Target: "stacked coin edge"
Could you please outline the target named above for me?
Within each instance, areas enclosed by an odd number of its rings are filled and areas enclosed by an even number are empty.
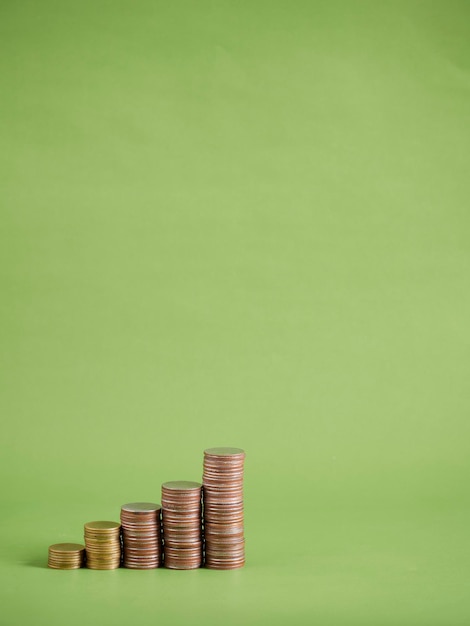
[[[138,502],[121,505],[122,553],[122,563],[125,568],[132,569],[154,569],[161,565],[162,556],[161,535],[161,505],[147,502]]]
[[[162,524],[164,548],[164,567],[171,569],[196,569],[202,566],[203,558],[202,519],[202,484],[190,481],[171,481],[162,484]]]
[[[244,566],[245,559],[244,514],[243,491],[243,479],[245,452],[238,448],[211,448],[204,451],[203,491],[205,555],[205,567],[209,569],[236,569]]]
[[[118,522],[102,521],[89,522],[84,525],[84,531],[86,555],[86,564],[88,569],[107,570],[116,569],[120,567],[121,563],[121,527]]]
[[[85,546],[81,544],[69,543],[60,543],[58,544],[52,544],[48,550],[48,567],[54,569],[78,569],[84,566],[85,550]]]

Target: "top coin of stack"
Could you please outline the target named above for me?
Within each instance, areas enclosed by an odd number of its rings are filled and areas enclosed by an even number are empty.
[[[121,516],[123,547],[123,564],[125,568],[140,569],[150,569],[159,567],[161,560],[161,523],[160,516],[161,508],[160,504],[138,502],[126,504],[121,507]]]
[[[244,519],[243,500],[243,475],[245,452],[238,448],[221,447],[204,450],[203,493],[204,515],[205,555],[205,564],[207,568],[216,569],[235,569],[243,566],[245,561]]]
[[[164,566],[173,569],[195,569],[200,567],[202,563],[202,524],[201,483],[186,481],[171,481],[162,484],[162,520],[164,547]]]
[[[87,567],[91,569],[107,570],[119,568],[121,559],[121,546],[120,533],[121,527],[119,523],[110,521],[96,521],[87,523],[84,527],[86,551]]]
[[[56,569],[77,569],[82,567],[84,562],[85,546],[81,544],[69,543],[61,543],[50,545],[48,553],[48,567]]]

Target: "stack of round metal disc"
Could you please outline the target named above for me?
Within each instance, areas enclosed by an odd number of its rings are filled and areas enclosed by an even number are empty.
[[[56,569],[77,569],[82,567],[84,563],[85,550],[85,546],[81,544],[71,543],[59,543],[50,546],[48,552],[48,567]]]
[[[243,476],[245,453],[242,449],[236,448],[221,447],[204,450],[203,496],[204,507],[205,567],[213,569],[235,569],[241,567],[245,564],[244,520],[243,497]]]
[[[106,570],[115,569],[120,566],[121,558],[121,545],[120,532],[121,528],[119,523],[110,521],[96,521],[85,524],[84,528],[85,532],[86,562],[88,568],[93,569]]]
[[[138,502],[126,504],[121,507],[121,518],[123,549],[123,564],[125,568],[140,569],[150,569],[159,567],[161,563],[161,508],[160,504]]]
[[[200,567],[202,563],[202,540],[201,497],[202,487],[201,483],[185,481],[173,481],[162,484],[162,519],[164,550],[164,566],[173,569],[195,569]]]

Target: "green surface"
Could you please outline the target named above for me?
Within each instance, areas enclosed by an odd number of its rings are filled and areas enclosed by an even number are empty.
[[[0,5],[0,165],[1,513],[0,624],[171,624],[468,625],[470,621],[470,395],[469,184],[470,98],[470,2],[300,2],[2,1]],[[58,572],[45,568],[49,543],[81,540],[84,521],[118,518],[122,502],[159,499],[163,480],[201,480],[203,448],[219,445],[245,447],[247,565],[242,571]]]

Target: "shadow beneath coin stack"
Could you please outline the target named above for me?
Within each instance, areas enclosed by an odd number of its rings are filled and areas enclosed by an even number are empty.
[[[44,555],[39,555],[37,556],[33,556],[30,558],[20,561],[20,564],[27,567],[31,567],[44,569],[48,569],[47,555],[45,559]]]

